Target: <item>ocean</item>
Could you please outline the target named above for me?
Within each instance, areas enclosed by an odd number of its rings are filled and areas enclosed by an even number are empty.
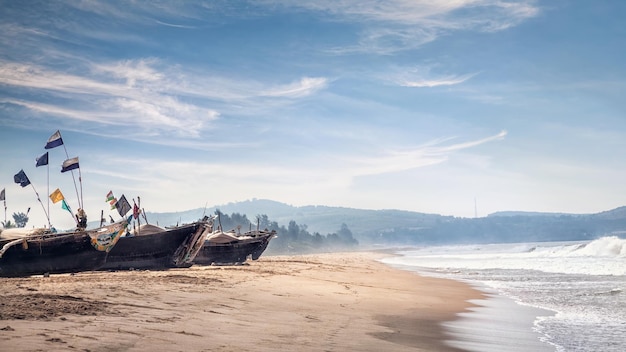
[[[458,320],[445,324],[452,338],[447,343],[471,351],[576,351],[593,352],[626,351],[626,239],[611,236],[589,241],[467,245],[422,247],[399,251],[399,256],[383,259],[385,264],[426,275],[454,279],[466,282],[487,293],[488,299],[473,301],[477,306],[461,314]]]

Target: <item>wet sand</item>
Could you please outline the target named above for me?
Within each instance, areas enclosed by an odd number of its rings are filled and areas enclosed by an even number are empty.
[[[361,252],[287,256],[265,256],[241,266],[194,266],[188,269],[151,271],[92,272],[20,278],[0,278],[0,351],[270,351],[283,350],[318,351],[461,351],[444,343],[448,337],[440,324],[454,319],[471,305],[468,300],[481,298],[483,293],[457,281],[419,276],[413,273],[392,268],[375,260],[386,254]]]

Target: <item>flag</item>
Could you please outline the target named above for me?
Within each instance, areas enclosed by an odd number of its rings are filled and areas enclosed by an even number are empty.
[[[133,208],[133,215],[134,219],[138,219],[141,212],[141,211],[136,203],[135,205],[134,203]]]
[[[109,191],[106,196],[106,200],[105,200],[107,203],[108,201],[111,206],[111,210],[116,209],[116,206],[117,200],[114,196],[112,191]]]
[[[46,153],[37,158],[36,159],[36,167],[48,165],[48,152],[46,152]]]
[[[115,206],[119,213],[121,217],[124,217],[125,215],[131,208],[130,204],[129,204],[124,195],[122,195],[120,199],[116,202]]]
[[[53,203],[54,204],[62,200],[64,200],[64,197],[61,191],[58,188],[49,196]]]
[[[0,193],[0,201],[5,201],[5,189],[3,189]]]
[[[25,173],[22,168],[22,170],[15,175],[14,176],[14,181],[15,183],[19,183],[21,187],[25,187],[29,185],[30,183],[30,181]]]
[[[50,149],[64,144],[59,130],[58,130],[49,138],[45,147],[45,149]]]
[[[62,169],[61,172],[64,172],[69,171],[74,169],[79,168],[79,161],[78,157],[73,157],[75,158],[71,158],[64,161],[62,165]]]
[[[72,213],[72,212],[69,206],[63,198],[62,203],[62,209],[66,210],[71,213]]]

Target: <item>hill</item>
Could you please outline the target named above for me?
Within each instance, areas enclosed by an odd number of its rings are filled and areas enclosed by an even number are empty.
[[[259,215],[267,215],[269,219],[283,225],[287,225],[291,220],[301,225],[306,225],[308,231],[313,233],[318,232],[322,234],[333,232],[340,228],[342,224],[346,224],[353,232],[362,233],[372,231],[387,231],[399,225],[408,228],[420,228],[426,226],[433,226],[439,221],[453,218],[439,215],[397,210],[369,210],[339,207],[319,206],[305,206],[297,207],[270,200],[253,200],[226,204],[204,209],[203,208],[193,209],[181,212],[165,213],[147,213],[148,220],[167,226],[193,221],[199,218],[204,214],[213,214],[217,210],[226,214],[239,213],[247,216],[250,220],[255,219]]]
[[[327,234],[336,232],[345,223],[360,244],[470,243],[546,241],[590,239],[605,235],[626,233],[626,206],[595,214],[576,214],[525,212],[498,212],[482,218],[462,218],[398,210],[369,210],[339,207],[319,206],[303,206],[297,207],[275,201],[254,199],[246,201],[221,205],[205,209],[201,208],[172,213],[147,213],[148,221],[165,226],[194,221],[206,214],[212,214],[218,210],[225,214],[237,213],[246,216],[253,221],[259,215],[266,215],[272,221],[284,226],[294,221],[311,233]]]

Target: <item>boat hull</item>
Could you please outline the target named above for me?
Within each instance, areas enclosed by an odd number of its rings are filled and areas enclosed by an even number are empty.
[[[126,237],[121,237],[116,245],[109,253],[105,263],[101,267],[102,270],[117,270],[150,269],[156,270],[177,267],[188,267],[193,264],[191,260],[181,260],[180,256],[185,256],[181,250],[184,247],[192,246],[194,242],[198,241],[204,229],[202,223],[194,223],[159,232],[150,234]]]
[[[250,239],[245,239],[227,243],[214,243],[207,240],[202,248],[194,260],[195,264],[205,265],[220,264],[235,264],[245,262],[249,257],[256,261],[266,249],[270,241],[275,235],[273,232]]]
[[[90,234],[82,232],[69,234],[37,236],[33,238],[17,240],[21,242],[6,249],[0,258],[0,277],[13,277],[43,274],[75,273],[75,272],[95,270],[105,263],[107,253],[94,248]],[[0,243],[0,249],[10,242],[3,239]]]

